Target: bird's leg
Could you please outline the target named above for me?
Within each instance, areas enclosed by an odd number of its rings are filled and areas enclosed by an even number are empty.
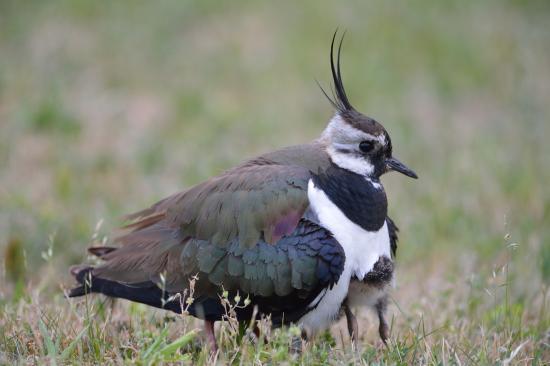
[[[260,329],[258,325],[259,324],[254,324],[253,331],[253,332],[258,339],[260,338],[261,332],[260,334]]]
[[[379,300],[376,304],[376,309],[379,320],[379,333],[380,337],[384,343],[385,344],[387,344],[387,340],[389,337],[389,328],[387,322],[385,318],[385,314],[387,306],[387,296],[384,296],[383,298]]]
[[[218,349],[214,331],[214,321],[206,320],[205,321],[205,331],[207,340],[211,347],[211,349],[212,353],[216,353]]]
[[[358,324],[357,319],[351,310],[347,302],[347,300],[345,300],[343,306],[344,312],[346,316],[348,331],[350,336],[352,340],[352,342],[357,343],[358,339]]]

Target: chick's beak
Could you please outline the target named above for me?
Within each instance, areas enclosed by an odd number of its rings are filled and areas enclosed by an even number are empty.
[[[411,169],[397,159],[393,157],[391,157],[386,159],[386,166],[388,171],[396,171],[401,173],[409,177],[416,179],[418,178],[417,174]]]

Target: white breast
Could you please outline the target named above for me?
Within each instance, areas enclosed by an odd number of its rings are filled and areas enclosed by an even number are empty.
[[[342,302],[347,296],[351,277],[355,276],[361,281],[382,255],[391,258],[389,234],[386,222],[377,232],[368,232],[348,219],[342,212],[328,197],[323,191],[316,187],[311,179],[308,183],[308,195],[310,207],[317,216],[321,225],[332,233],[344,250],[346,257],[344,268],[339,280],[332,289],[324,291],[313,301],[312,305],[317,304],[316,308],[301,318],[300,322],[305,330],[309,333],[314,333],[329,326],[337,318]]]

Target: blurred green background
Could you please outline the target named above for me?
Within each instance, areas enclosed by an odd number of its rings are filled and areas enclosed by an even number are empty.
[[[428,313],[434,294],[463,288],[480,290],[489,285],[482,279],[511,262],[511,295],[522,307],[539,306],[541,292],[550,280],[550,1],[361,1],[339,2],[301,1],[260,2],[252,1],[0,1],[0,247],[4,259],[0,279],[0,300],[8,302],[21,286],[42,286],[59,295],[59,284],[71,284],[66,268],[85,259],[85,248],[120,224],[119,216],[144,207],[165,196],[204,180],[247,158],[280,147],[309,141],[319,136],[332,114],[331,108],[314,81],[330,84],[329,53],[330,39],[337,26],[347,31],[343,53],[343,77],[351,100],[356,108],[382,122],[392,137],[395,155],[419,173],[418,182],[393,174],[382,178],[389,196],[390,214],[401,228],[396,299],[405,312],[417,306]],[[473,301],[450,297],[449,303],[471,305]]]

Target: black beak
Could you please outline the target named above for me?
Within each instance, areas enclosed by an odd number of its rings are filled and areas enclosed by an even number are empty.
[[[409,168],[397,159],[393,157],[386,159],[386,166],[388,171],[392,171],[391,170],[399,172],[409,177],[416,179],[418,178],[417,174],[411,169]]]

